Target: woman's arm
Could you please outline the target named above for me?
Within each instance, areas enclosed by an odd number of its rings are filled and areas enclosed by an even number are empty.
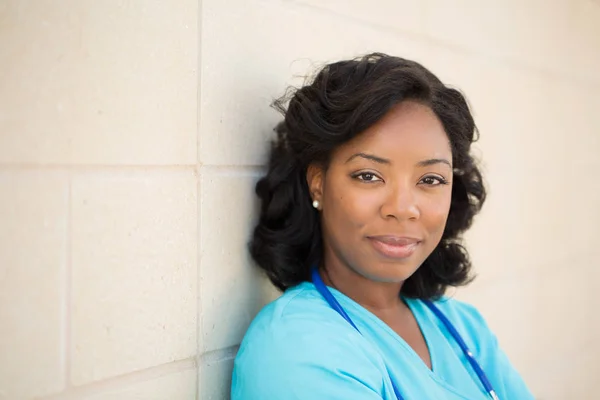
[[[235,362],[231,396],[231,400],[287,400],[302,399],[377,400],[388,399],[384,386],[384,379],[377,361],[365,346],[361,337],[356,333],[347,329],[340,329],[339,324],[295,319],[283,321],[274,329],[253,332],[245,338]]]

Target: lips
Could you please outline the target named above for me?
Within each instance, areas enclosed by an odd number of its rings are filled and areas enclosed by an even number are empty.
[[[415,251],[421,242],[421,240],[411,237],[404,237],[388,235],[382,236],[372,236],[368,238],[375,250],[387,258],[402,259],[410,257]]]

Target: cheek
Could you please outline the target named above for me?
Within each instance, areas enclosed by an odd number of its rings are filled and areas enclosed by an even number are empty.
[[[426,209],[424,212],[426,223],[430,231],[435,232],[442,233],[445,227],[447,220],[449,212],[451,199],[449,194],[446,198],[428,203]]]
[[[376,210],[380,200],[374,193],[357,188],[346,182],[342,182],[337,185],[330,185],[325,193],[325,204],[326,208],[324,215],[329,223],[330,228],[337,231],[342,234],[347,235],[351,234],[351,232],[361,228],[373,221],[373,215]]]

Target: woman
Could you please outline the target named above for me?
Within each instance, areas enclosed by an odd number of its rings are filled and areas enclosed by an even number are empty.
[[[261,311],[248,330],[235,361],[232,389],[232,400],[335,399],[352,400],[433,399],[437,400],[534,399],[500,347],[480,314],[471,306],[443,296],[447,288],[464,285],[471,280],[469,256],[459,240],[486,199],[481,175],[470,152],[476,128],[465,98],[456,90],[446,87],[437,77],[418,63],[382,54],[373,54],[324,66],[312,83],[294,92],[286,110],[284,98],[275,103],[286,118],[277,128],[278,138],[272,148],[268,172],[255,189],[262,202],[260,217],[251,242],[251,255],[284,294]]]

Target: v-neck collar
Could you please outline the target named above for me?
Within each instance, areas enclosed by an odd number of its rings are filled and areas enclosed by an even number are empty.
[[[438,356],[431,335],[431,325],[422,320],[422,313],[417,309],[419,305],[415,304],[418,300],[407,298],[402,298],[409,308],[414,317],[426,343],[430,358],[431,364],[431,370],[421,357],[417,353],[404,339],[382,320],[369,310],[335,288],[327,286],[330,291],[338,298],[338,301],[342,301],[347,305],[363,313],[375,324],[379,327],[397,342],[415,361],[426,373],[440,381],[442,379],[436,373],[438,366]]]
[[[426,307],[419,299],[403,298],[406,302],[412,312],[426,342],[430,355],[432,368],[430,369],[412,347],[399,335],[390,327],[378,317],[370,311],[352,299],[333,287],[327,286],[329,290],[333,293],[337,300],[343,303],[344,308],[348,307],[353,309],[355,313],[362,313],[363,317],[368,319],[383,332],[390,336],[406,353],[410,358],[414,360],[413,365],[419,365],[420,369],[438,384],[455,395],[465,400],[471,398],[462,391],[456,388],[450,383],[446,381],[444,377],[438,374],[441,369],[441,350],[435,343],[436,337],[439,341],[439,332],[435,331],[435,323],[426,311]],[[482,399],[485,398],[485,393],[480,392]]]
[[[411,348],[413,351],[423,363],[423,364],[433,375],[437,376],[439,358],[437,352],[437,346],[434,345],[433,334],[431,330],[431,324],[423,320],[424,314],[416,308],[421,308],[422,304],[417,300],[403,297],[404,302],[409,308],[415,319],[425,341],[429,354],[431,365],[431,369],[429,369],[418,354]],[[400,335],[397,336],[406,343]]]

